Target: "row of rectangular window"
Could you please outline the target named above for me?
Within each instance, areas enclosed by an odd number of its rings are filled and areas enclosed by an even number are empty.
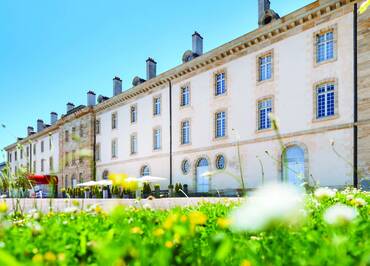
[[[54,164],[53,157],[50,157],[49,160],[49,171],[53,171],[54,169]],[[41,159],[40,162],[41,162],[40,164],[40,168],[41,172],[44,172],[45,170],[45,159]],[[33,171],[35,174],[36,170],[36,161],[33,161]],[[28,169],[28,164],[27,167]]]
[[[44,146],[44,141],[41,141],[40,144],[40,150],[42,154],[45,151]],[[25,150],[21,149],[19,151],[20,155],[20,159],[22,160],[24,156],[23,157],[24,151]],[[30,150],[28,146],[27,145],[26,150],[26,156],[28,159],[30,152],[29,152]],[[18,153],[17,151],[14,151],[14,160],[17,161]],[[33,144],[33,155],[36,155],[36,144]],[[52,142],[50,137],[49,142],[49,150],[53,149],[52,148]],[[11,153],[9,153],[9,156],[8,161],[11,162],[12,160]]]
[[[317,99],[317,111],[316,118],[318,119],[335,115],[335,86],[332,82],[318,86],[316,89]],[[273,101],[271,97],[258,101],[258,130],[262,130],[271,129],[272,125],[270,114],[273,112]],[[225,111],[215,113],[215,139],[226,137],[227,119],[226,121],[227,115]],[[190,144],[190,120],[181,121],[181,144],[183,145]],[[161,148],[161,131],[159,128],[153,130],[153,150],[157,150]],[[130,144],[131,154],[137,154],[137,135],[133,134],[130,138]],[[112,158],[117,158],[117,140],[112,140]],[[100,160],[100,151],[98,157]]]

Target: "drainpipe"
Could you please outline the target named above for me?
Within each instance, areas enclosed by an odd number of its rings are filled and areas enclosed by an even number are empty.
[[[172,187],[173,182],[172,178],[173,174],[172,168],[173,168],[172,162],[173,160],[172,135],[173,134],[172,131],[172,85],[171,80],[167,81],[169,82],[169,118],[170,136],[170,184]]]
[[[92,109],[93,129],[92,128],[93,138],[93,145],[92,149],[93,157],[92,174],[92,179],[95,180],[96,180],[96,114],[94,110],[95,109]]]
[[[358,57],[357,48],[358,48],[357,43],[357,25],[358,21],[357,14],[358,12],[357,3],[354,4],[353,17],[353,64],[354,96],[354,116],[353,139],[354,146],[353,157],[353,183],[354,187],[358,188],[358,124],[357,126],[358,120],[358,76],[357,55]]]

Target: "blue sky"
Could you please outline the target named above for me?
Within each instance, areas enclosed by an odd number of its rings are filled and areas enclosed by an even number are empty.
[[[36,121],[39,117],[49,124],[50,111],[56,111],[59,115],[65,113],[66,103],[70,101],[76,104],[86,104],[86,91],[91,90],[107,96],[112,96],[112,78],[117,74],[123,81],[124,90],[130,88],[132,79],[136,74],[145,78],[145,60],[150,56],[157,61],[157,74],[161,73],[181,63],[181,57],[184,51],[191,48],[191,35],[196,30],[204,36],[204,50],[208,51],[252,30],[257,27],[257,0],[230,0],[226,1],[196,0],[179,1],[159,0],[132,1],[116,0],[0,0],[0,124],[6,124],[6,129],[0,128],[0,148],[14,142],[16,137],[23,137],[26,133],[26,126],[31,125],[36,127]],[[271,0],[273,9],[283,16],[311,2],[304,0]]]

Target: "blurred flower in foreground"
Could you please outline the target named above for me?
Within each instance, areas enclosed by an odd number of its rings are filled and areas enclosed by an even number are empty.
[[[267,228],[275,223],[294,224],[298,222],[302,217],[302,213],[301,211],[304,207],[304,194],[295,187],[288,184],[279,183],[275,184],[269,184],[257,190],[251,197],[247,198],[245,203],[231,214],[231,225],[232,229],[236,230],[259,231]]]
[[[338,204],[332,206],[326,210],[323,217],[326,223],[333,225],[340,225],[345,224],[350,222],[356,218],[358,214],[356,209],[343,204],[338,203]]]
[[[314,193],[314,195],[317,199],[322,200],[329,198],[331,198],[335,196],[336,194],[336,190],[331,189],[326,187],[320,187],[322,188],[318,188]]]
[[[0,213],[4,213],[7,212],[8,208],[6,203],[5,202],[1,202],[3,203],[0,203]]]
[[[362,14],[367,10],[370,5],[370,0],[366,0],[368,1],[363,2],[360,7],[359,9],[359,13]]]
[[[363,207],[367,205],[367,202],[362,198],[355,198],[351,201],[354,206],[359,207]]]

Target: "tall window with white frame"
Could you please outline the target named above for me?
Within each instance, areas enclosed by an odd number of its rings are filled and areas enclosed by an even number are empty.
[[[190,104],[190,89],[188,85],[181,87],[181,100],[180,104],[182,107],[187,106]]]
[[[181,144],[183,145],[190,144],[190,121],[188,120],[184,120],[186,121],[181,122]]]
[[[130,136],[130,141],[131,155],[137,154],[137,134],[135,133]]]
[[[226,136],[226,112],[224,111],[220,111],[222,112],[217,112],[215,115],[215,138],[221,138]]]
[[[100,145],[98,142],[95,147],[95,157],[96,161],[100,161],[101,158]]]
[[[153,115],[156,116],[161,114],[161,97],[159,96],[153,98]]]
[[[325,83],[327,84],[323,84],[316,87],[316,119],[320,119],[333,116],[335,115],[335,84],[333,83]]]
[[[130,108],[130,119],[131,123],[136,123],[137,119],[137,107],[136,105],[132,105]]]
[[[97,135],[100,134],[101,123],[100,119],[96,119],[95,126],[95,132]]]
[[[263,81],[271,79],[272,75],[272,54],[270,53],[266,54],[266,55],[259,57],[259,81]]]
[[[112,113],[111,118],[111,125],[112,129],[116,129],[117,127],[117,113]]]
[[[41,153],[45,152],[44,151],[44,141],[41,141],[41,145],[40,143],[41,147]]]
[[[45,160],[43,159],[41,159],[41,172],[44,172],[44,168]]]
[[[157,128],[153,130],[153,150],[160,150],[161,148],[161,129],[159,128]]]
[[[217,96],[222,95],[226,93],[226,76],[225,72],[223,72],[215,74],[215,96]]]
[[[111,157],[114,158],[112,159],[117,158],[117,147],[118,149],[117,145],[118,147],[117,139],[113,139],[115,140],[112,140],[111,147]]]
[[[271,128],[271,124],[270,113],[272,113],[272,99],[270,98],[266,99],[265,99],[258,102],[258,129],[261,130],[269,129]]]
[[[54,169],[53,157],[51,157],[53,156],[49,157],[49,171],[53,171]]]
[[[316,37],[316,62],[319,63],[330,60],[334,58],[334,33],[333,31],[329,31],[322,34],[318,34]]]

